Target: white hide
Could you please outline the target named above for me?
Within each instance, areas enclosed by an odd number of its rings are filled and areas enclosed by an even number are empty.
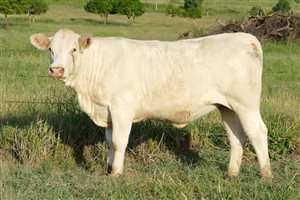
[[[261,88],[262,56],[260,44],[252,35],[240,33],[236,34],[226,34],[197,39],[172,42],[146,41],[139,41],[120,38],[93,38],[91,46],[76,58],[75,68],[65,80],[66,84],[74,88],[78,94],[81,107],[91,118],[99,126],[107,127],[111,120],[108,110],[114,99],[121,99],[124,104],[135,112],[134,121],[139,121],[145,119],[156,119],[170,122],[174,124],[185,124],[211,111],[218,105],[223,105],[229,108],[234,104],[255,104],[254,108],[259,106]]]
[[[81,108],[85,111],[96,124],[103,127],[113,127],[107,129],[106,135],[110,149],[108,165],[112,165],[112,175],[122,173],[125,148],[127,144],[131,123],[147,119],[154,119],[168,122],[177,127],[183,127],[188,123],[218,108],[221,112],[231,144],[231,158],[229,166],[229,175],[237,175],[240,167],[245,131],[256,151],[260,164],[262,177],[271,177],[267,145],[267,130],[261,118],[259,109],[260,105],[262,66],[262,50],[259,42],[253,35],[242,33],[222,34],[200,38],[170,42],[134,40],[114,37],[91,37],[88,45],[81,47],[78,41],[80,36],[72,31],[64,29],[57,32],[50,41],[49,45],[51,49],[53,61],[51,65],[63,67],[65,71],[64,82],[76,90]],[[36,36],[32,36],[31,40],[35,41]],[[116,151],[121,146],[122,151]]]

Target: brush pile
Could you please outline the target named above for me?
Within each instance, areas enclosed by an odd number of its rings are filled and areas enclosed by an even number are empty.
[[[184,33],[180,36],[180,39],[197,37],[206,35],[210,35],[223,33],[242,32],[250,33],[259,39],[264,40],[290,41],[300,40],[300,16],[292,13],[284,15],[279,13],[273,13],[269,15],[265,15],[263,11],[262,13],[257,14],[256,16],[252,16],[246,19],[232,22],[226,25],[219,20],[217,20],[220,26],[220,27],[212,30],[207,33],[203,33],[203,31],[195,31],[195,30]]]

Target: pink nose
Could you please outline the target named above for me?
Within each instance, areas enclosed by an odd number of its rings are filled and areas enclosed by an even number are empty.
[[[62,78],[64,75],[64,68],[62,67],[50,67],[49,70],[50,72],[50,76],[54,78]]]

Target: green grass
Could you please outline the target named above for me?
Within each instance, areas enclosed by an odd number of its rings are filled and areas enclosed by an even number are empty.
[[[240,176],[232,179],[225,176],[229,159],[229,146],[227,137],[218,112],[213,113],[181,129],[174,128],[170,125],[152,121],[136,124],[133,127],[126,156],[124,175],[118,178],[110,178],[105,175],[105,168],[107,149],[104,139],[104,129],[95,126],[87,116],[79,109],[74,91],[61,83],[47,77],[47,70],[49,62],[47,53],[38,51],[30,45],[28,37],[33,33],[42,32],[51,35],[64,26],[78,32],[101,36],[118,36],[141,39],[176,40],[180,34],[194,28],[216,27],[216,17],[225,21],[242,17],[253,6],[258,4],[270,9],[276,1],[266,1],[242,0],[237,3],[233,1],[204,1],[203,5],[205,9],[210,9],[208,15],[196,20],[169,17],[160,12],[149,12],[138,18],[128,27],[126,17],[117,15],[109,16],[109,23],[104,26],[99,16],[87,13],[81,8],[85,1],[76,0],[71,4],[66,1],[50,1],[50,10],[44,15],[36,17],[36,23],[29,26],[27,16],[9,16],[10,25],[8,30],[0,29],[0,199],[202,199],[296,199],[300,197],[300,64],[300,47],[298,43],[279,43],[271,42],[263,43],[264,55],[264,67],[262,105],[262,114],[269,130],[269,145],[275,179],[271,182],[260,181],[257,161],[250,144],[247,143]],[[159,6],[167,4],[169,0],[159,0]],[[300,5],[291,2],[297,12]],[[155,0],[142,2],[155,4]],[[0,23],[4,20],[1,15]]]
[[[97,172],[90,171],[70,165],[59,165],[59,163],[48,161],[34,168],[27,166],[17,166],[1,177],[4,183],[3,191],[6,191],[4,198],[16,199],[21,197],[23,199],[86,199],[90,198],[99,199],[200,199],[202,198],[209,199],[296,199],[299,195],[299,178],[295,177],[294,171],[299,167],[292,163],[283,165],[275,172],[290,177],[289,180],[279,179],[271,183],[265,182],[261,182],[255,174],[255,170],[251,167],[245,167],[242,169],[243,175],[237,179],[232,179],[224,178],[222,173],[219,168],[227,157],[221,154],[216,162],[208,160],[216,155],[203,155],[206,160],[194,166],[188,166],[177,161],[170,157],[160,161],[158,164],[150,163],[146,165],[135,165],[133,160],[126,163],[132,170],[127,170],[124,176],[117,178],[108,178]]]

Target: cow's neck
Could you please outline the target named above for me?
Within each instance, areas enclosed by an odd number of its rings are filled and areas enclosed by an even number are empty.
[[[74,72],[71,73],[67,80],[69,86],[73,87],[77,92],[81,93],[85,93],[95,87],[99,88],[99,82],[101,82],[102,78],[101,56],[97,56],[93,55],[94,50],[92,47],[92,49],[84,51],[84,53],[77,59],[75,67]]]

